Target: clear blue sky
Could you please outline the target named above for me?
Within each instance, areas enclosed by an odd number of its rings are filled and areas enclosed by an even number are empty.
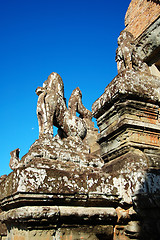
[[[37,96],[34,90],[39,86],[41,86],[51,72],[58,72],[64,81],[65,92],[65,96],[68,100],[73,89],[79,86],[83,95],[83,102],[86,107],[91,110],[93,102],[103,93],[106,86],[117,75],[117,69],[115,61],[115,53],[117,46],[117,38],[121,30],[124,30],[124,21],[125,13],[131,0],[118,1],[96,0],[10,0],[0,0],[0,23],[1,27],[0,48],[0,66],[1,88],[1,109],[0,126],[1,130],[0,143],[0,176],[11,172],[9,165],[11,151],[17,148],[21,149],[20,158],[26,153],[31,145],[38,137],[38,123],[36,113]]]

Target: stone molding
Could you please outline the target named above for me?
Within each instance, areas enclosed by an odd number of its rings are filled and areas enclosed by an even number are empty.
[[[116,221],[117,219],[117,214],[116,209],[115,209],[111,207],[106,208],[104,207],[89,207],[59,206],[28,206],[24,207],[16,208],[0,214],[0,221],[4,222],[9,221],[15,221],[24,222],[24,221],[28,222],[43,221],[45,220],[50,221],[52,220],[53,224],[65,218],[76,219],[76,220],[81,219],[81,221],[93,221],[93,218],[97,220],[98,221]]]

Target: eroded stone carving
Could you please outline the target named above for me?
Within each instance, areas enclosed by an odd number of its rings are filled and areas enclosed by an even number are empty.
[[[68,103],[68,107],[70,112],[73,116],[76,116],[76,112],[79,113],[81,118],[87,118],[91,120],[92,118],[92,113],[87,109],[86,109],[82,103],[82,93],[78,86],[76,89],[74,89],[71,95]]]
[[[13,170],[19,167],[19,161],[20,163],[19,155],[20,149],[18,148],[10,152],[10,154],[11,156],[9,165],[12,170]]]
[[[6,173],[4,176],[3,174],[0,178],[0,183],[7,177]]]
[[[61,77],[56,73],[51,73],[46,81],[44,82],[43,87],[38,87],[36,90],[36,94],[39,96],[37,106],[37,114],[39,125],[39,137],[45,136],[48,137],[53,137],[53,125],[59,128],[59,134],[61,138],[71,136],[77,136],[83,139],[86,135],[87,130],[85,122],[83,119],[85,117],[91,119],[92,115],[90,111],[85,108],[82,103],[82,94],[79,88],[76,88],[72,93],[69,102],[69,109],[67,108],[66,103],[64,96],[64,85]],[[81,115],[81,119],[75,115],[77,111]]]
[[[69,161],[78,163],[82,166],[91,166],[100,167],[103,165],[103,161],[100,157],[99,145],[96,141],[98,137],[98,129],[94,129],[94,124],[92,121],[92,113],[87,109],[86,109],[82,103],[82,95],[81,91],[78,87],[74,89],[70,97],[67,109],[66,101],[64,95],[64,85],[62,79],[58,74],[53,72],[49,76],[47,80],[43,83],[43,87],[38,87],[36,90],[36,94],[39,96],[37,106],[37,114],[39,126],[39,138],[31,146],[28,153],[23,156],[21,160],[19,160],[19,150],[18,148],[11,152],[10,168],[13,170],[26,166],[36,158],[38,159],[45,158],[64,162]],[[53,124],[58,128],[58,134],[53,137]],[[79,117],[75,114],[79,112]]]
[[[135,49],[135,40],[133,35],[129,32],[124,30],[124,31],[121,32],[119,37],[118,38],[118,47],[116,51],[116,58],[118,73],[119,73],[125,70],[126,69],[131,69],[138,70],[144,72],[150,73],[149,68],[146,63],[143,62]]]

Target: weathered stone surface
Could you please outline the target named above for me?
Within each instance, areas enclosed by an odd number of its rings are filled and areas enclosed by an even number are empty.
[[[147,157],[141,150],[134,150],[106,164],[101,171],[94,168],[84,168],[77,169],[77,167],[68,163],[63,165],[59,162],[53,164],[47,159],[44,161],[40,160],[38,161],[34,160],[24,169],[17,169],[12,172],[5,181],[1,183],[0,190],[5,189],[4,195],[1,195],[1,207],[7,210],[0,214],[0,220],[7,222],[14,221],[19,222],[28,223],[33,221],[39,223],[45,219],[53,223],[66,222],[74,221],[74,223],[89,221],[103,221],[112,223],[116,221],[120,223],[129,222],[134,220],[138,217],[131,206],[133,201],[138,210],[140,208],[139,201],[143,195],[143,201],[140,200],[145,210],[147,201],[150,200],[150,207],[155,208],[154,203],[158,204],[160,184],[159,175],[148,173],[146,176],[146,170],[148,167]],[[43,203],[45,206],[37,207],[20,207],[27,201],[29,205],[35,203],[39,205]],[[121,204],[124,208],[117,207]],[[14,206],[19,206],[19,208],[14,209]],[[100,206],[109,206],[111,208],[102,207]],[[52,206],[46,206],[51,203]],[[68,207],[63,206],[65,203]],[[80,205],[85,207],[78,207]],[[115,206],[115,209],[111,206]]]
[[[90,223],[95,221],[100,222],[106,221],[107,223],[112,222],[117,220],[117,213],[115,209],[111,207],[110,208],[100,207],[80,207],[70,206],[72,207],[66,206],[29,206],[25,207],[22,207],[4,212],[0,215],[0,220],[3,221],[10,221],[29,222],[33,222],[33,223],[41,221],[43,222],[44,220],[48,222],[52,222],[53,225],[55,225],[63,219],[63,223],[68,223],[72,221],[77,222],[79,223],[80,221],[84,223],[89,221]]]
[[[106,226],[100,225],[102,226],[84,226],[78,225],[74,227],[69,226],[65,226],[62,228],[55,228],[51,230],[49,229],[38,230],[40,229],[34,230],[24,230],[19,231],[18,227],[13,228],[10,232],[8,236],[9,236],[11,240],[24,240],[28,239],[41,240],[62,240],[60,239],[69,240],[77,240],[81,239],[96,240],[109,240],[113,238],[113,226],[110,225]]]
[[[77,88],[73,91],[69,101],[69,110],[67,108],[64,96],[64,87],[63,82],[60,76],[56,72],[49,75],[48,79],[44,82],[43,87],[38,87],[36,90],[37,95],[39,96],[37,106],[37,114],[39,125],[39,137],[43,137],[45,134],[45,137],[53,137],[53,124],[60,129],[61,133],[61,137],[74,136],[78,136],[83,139],[86,135],[87,129],[85,123],[82,118],[84,117],[91,119],[92,117],[91,112],[84,107],[81,100],[82,94],[79,88]],[[81,113],[82,119],[76,116],[76,112]]]
[[[70,205],[72,204],[77,205],[77,204],[86,205],[93,205],[99,201],[99,204],[108,205],[106,204],[112,200],[110,200],[111,194],[110,189],[106,190],[106,174],[95,168],[91,167],[83,167],[78,164],[75,164],[68,161],[68,162],[55,161],[47,159],[39,159],[39,160],[35,158],[26,168],[20,168],[15,170],[7,177],[6,181],[2,183],[0,187],[1,195],[1,206],[4,206],[5,208],[9,208],[18,203],[20,206],[27,199],[34,203],[35,200],[40,203],[42,199],[47,202],[51,202],[54,204],[65,202]],[[112,202],[117,202],[119,198],[112,196],[116,199]]]
[[[131,32],[136,38],[144,32],[160,15],[160,2],[156,0],[132,0],[126,13],[125,20],[126,30]]]
[[[19,155],[20,149],[18,148],[10,152],[10,154],[11,156],[9,165],[12,170],[16,169],[19,165],[19,160],[20,162]]]
[[[70,97],[68,104],[68,108],[67,108],[65,99],[64,94],[64,85],[62,79],[57,73],[53,73],[49,75],[48,79],[44,82],[43,87],[38,87],[36,90],[37,95],[39,96],[37,106],[37,114],[39,125],[39,139],[51,139],[52,141],[53,135],[53,124],[58,128],[58,136],[62,139],[69,137],[75,137],[75,138],[79,137],[79,142],[82,143],[81,139],[85,139],[84,140],[86,147],[88,146],[89,151],[92,152],[99,150],[99,145],[97,144],[98,132],[94,127],[94,123],[92,121],[92,113],[83,106],[82,101],[82,94],[79,88],[74,89]],[[75,114],[78,113],[79,117]]]
[[[0,221],[0,235],[2,238],[2,240],[6,238],[5,237],[7,236],[7,228],[5,224],[3,222],[3,225]]]
[[[92,153],[99,155],[97,156],[100,156],[100,146],[97,141],[98,141],[99,136],[100,134],[98,133],[98,129],[94,127],[94,123],[88,119],[86,118],[84,118],[85,124],[86,122],[87,130],[87,134],[84,140],[83,139],[83,143],[87,146],[89,146],[89,150],[91,154]]]
[[[118,66],[118,74],[106,88],[104,93],[93,105],[93,116],[97,118],[100,133],[94,128],[91,112],[82,105],[82,94],[79,88],[73,90],[67,107],[64,96],[64,87],[61,77],[56,73],[52,73],[44,83],[42,87],[38,87],[36,91],[38,96],[37,113],[39,124],[39,138],[31,146],[28,153],[19,160],[19,148],[11,152],[10,166],[13,171],[8,176],[4,175],[0,179],[0,223],[7,226],[7,234],[0,229],[2,240],[61,240],[78,240],[82,239],[97,240],[126,240],[133,239],[158,240],[160,235],[160,142],[159,138],[160,134],[159,108],[160,104],[160,78],[150,74],[148,66],[144,62],[144,57],[148,64],[156,63],[160,67],[159,57],[155,61],[159,42],[157,41],[159,25],[159,18],[149,26],[135,41],[134,37],[138,30],[133,35],[127,31],[122,31],[119,38],[116,58]],[[135,3],[140,7],[137,12],[144,6],[153,6],[150,2],[133,0],[130,5],[126,21],[140,21],[131,12]],[[53,137],[53,125],[58,126],[58,134]],[[143,8],[144,13],[151,10]],[[158,5],[158,1],[151,1]],[[80,116],[76,117],[78,112]]]
[[[152,23],[152,25],[148,28],[147,28],[145,32],[139,36],[135,43],[136,47],[136,52],[140,55],[142,59],[148,63],[149,65],[150,66],[155,63],[160,59],[160,16],[156,21]],[[160,7],[159,8],[160,10]]]
[[[97,118],[99,116],[103,114],[109,108],[111,103],[113,104],[117,99],[122,99],[123,95],[134,96],[135,99],[146,99],[144,100],[151,103],[153,102],[157,103],[160,99],[160,78],[157,77],[146,73],[144,72],[139,72],[131,70],[125,70],[116,76],[106,88],[104,93],[102,94],[100,98],[95,101],[92,106],[92,108],[93,116]]]
[[[160,79],[142,72],[130,70],[126,70],[121,72],[105,90],[105,92],[97,101],[93,107],[93,113],[98,119],[98,123],[100,127],[100,136],[101,152],[104,159],[112,160],[105,164],[100,156],[89,153],[90,146],[78,137],[74,137],[70,136],[62,139],[58,135],[53,138],[42,136],[32,145],[29,151],[21,160],[11,174],[4,179],[0,185],[0,194],[1,207],[3,211],[0,215],[0,219],[9,225],[12,220],[12,228],[7,236],[12,236],[13,232],[17,231],[14,221],[18,224],[26,222],[31,227],[31,222],[45,226],[42,222],[52,222],[50,237],[54,234],[58,240],[62,233],[74,237],[78,234],[74,231],[64,230],[64,226],[58,230],[53,231],[53,223],[57,225],[62,222],[65,224],[75,224],[81,222],[93,225],[94,220],[100,223],[115,224],[114,235],[117,239],[123,236],[129,238],[138,236],[138,231],[135,225],[139,219],[135,210],[142,216],[148,217],[145,208],[160,208],[160,180],[158,167],[160,162],[159,153],[159,142],[158,138],[159,134],[159,91],[157,88]],[[93,234],[93,239],[96,237],[107,239],[107,234],[100,230],[100,233]],[[114,148],[108,140],[113,135],[113,140],[120,143]],[[87,237],[81,228],[78,236]],[[156,137],[151,136],[151,142],[147,137],[152,132]],[[108,233],[108,239],[112,239],[113,230],[112,233]],[[122,230],[120,226],[126,223]],[[20,232],[18,231],[16,236],[19,237]],[[151,147],[148,151],[146,145]],[[35,208],[34,204],[41,206]],[[109,151],[108,145],[112,146]],[[147,78],[147,84],[144,83]],[[126,150],[120,151],[120,148]],[[46,235],[42,234],[44,239]],[[92,127],[89,122],[88,126]],[[25,237],[27,233],[23,233]],[[23,207],[27,204],[28,207]],[[145,149],[142,151],[138,149]]]
[[[144,61],[148,64],[151,74],[155,75],[160,77],[160,2],[155,0],[143,0],[145,1],[137,0],[132,0],[126,14],[125,25],[126,23],[126,28],[125,30],[129,31],[133,34],[136,39],[135,44],[135,51],[141,58]]]
[[[139,194],[140,189],[144,194],[149,194],[153,191],[158,191],[153,189],[158,189],[159,185],[159,178],[157,178],[155,174],[152,180],[153,184],[151,189],[147,188],[150,192],[146,192],[144,184],[146,175],[146,170],[149,166],[148,165],[147,156],[139,150],[134,150],[110,162],[104,166],[102,170],[90,167],[81,167],[70,162],[62,164],[60,161],[55,162],[43,159],[39,160],[35,158],[26,168],[21,168],[14,170],[0,186],[1,196],[1,205],[4,208],[10,208],[17,204],[22,205],[25,200],[32,202],[35,201],[40,204],[41,200],[55,204],[64,204],[75,205],[80,204],[86,206],[93,206],[96,202],[99,206],[103,205],[118,206],[119,202],[124,205],[133,203],[132,195]]]
[[[58,160],[65,162],[69,161],[72,162],[78,163],[82,166],[95,166],[100,167],[103,165],[103,161],[100,157],[99,155],[94,154],[90,153],[90,149],[89,144],[84,144],[80,138],[72,137],[61,139],[58,135],[51,139],[47,139],[43,137],[37,140],[32,144],[28,153],[22,157],[21,161],[19,163],[19,167],[25,166],[35,158],[47,158],[53,160],[53,161]]]
[[[2,175],[0,178],[0,183],[8,176],[6,175]]]
[[[129,70],[125,70],[117,75],[113,80],[106,88],[104,94],[92,105],[93,114],[97,119],[97,123],[99,127],[100,131],[99,143],[101,146],[101,156],[106,161],[113,159],[117,156],[123,154],[131,147],[134,147],[142,149],[147,149],[148,147],[154,151],[149,161],[155,162],[152,164],[159,166],[159,160],[155,159],[157,155],[155,151],[158,151],[160,144],[159,138],[160,130],[159,116],[160,80],[159,78],[143,72]]]
[[[97,120],[99,127],[101,132],[99,142],[102,146],[101,152],[102,156],[106,155],[107,159],[114,158],[116,153],[120,155],[124,151],[126,151],[128,147],[138,147],[144,149],[149,147],[155,150],[159,148],[160,144],[159,137],[160,130],[159,119],[159,106],[157,105],[134,100],[128,100],[124,98],[124,99],[116,103],[104,114]],[[156,153],[152,151],[152,154],[156,157]]]
[[[120,200],[119,205],[116,209],[118,217],[117,224],[114,229],[114,240],[131,239],[159,239],[159,228],[155,222],[159,220],[160,214],[160,194],[159,190],[160,186],[160,143],[159,139],[160,133],[159,113],[160,99],[160,78],[152,75],[142,67],[137,68],[138,64],[134,66],[134,60],[132,56],[133,49],[122,40],[123,45],[119,44],[119,49],[117,51],[117,60],[120,61],[118,69],[119,73],[106,88],[104,94],[93,104],[92,108],[93,116],[97,118],[97,124],[100,130],[100,136],[98,141],[101,147],[101,155],[106,163],[102,168],[105,173],[110,174],[110,180],[108,176],[106,188],[110,189],[112,193],[117,194]],[[125,37],[126,32],[122,32]],[[115,186],[111,190],[111,186]],[[145,226],[147,230],[145,233]]]
[[[150,73],[149,68],[146,63],[143,62],[140,56],[137,52],[135,48],[135,40],[133,36],[130,32],[126,31],[123,30],[118,38],[118,47],[116,51],[116,59],[118,71],[118,74],[126,69],[134,69],[135,71],[138,70],[146,73]]]
[[[130,204],[134,201],[138,208],[141,206],[139,205],[140,202],[143,206],[144,209],[147,205],[148,201],[148,207],[160,207],[159,197],[160,193],[158,189],[160,185],[159,170],[150,172],[152,168],[148,163],[148,157],[143,152],[139,150],[134,150],[134,147],[133,150],[111,161],[104,165],[103,169],[106,173],[110,173],[112,177],[113,184],[117,189],[118,193],[122,196],[122,202]],[[143,202],[138,200],[140,195],[142,200],[143,198]],[[138,201],[138,203],[135,202]]]
[[[101,147],[101,155],[104,161],[110,161],[130,150],[130,146],[144,150],[149,148],[152,153],[148,155],[150,163],[150,167],[159,167],[159,156],[157,155],[160,145],[159,137],[160,131],[159,115],[160,95],[160,78],[149,73],[149,70],[136,52],[135,48],[133,35],[126,31],[122,31],[119,38],[118,43],[117,55],[116,57],[119,73],[105,89],[105,91],[97,101],[93,104],[92,108],[93,116],[97,118],[97,124],[100,130],[99,143]]]
[[[125,239],[123,240],[135,239],[139,239],[140,231],[141,227],[140,229],[140,222],[134,221],[132,221],[127,224],[129,225],[116,225],[114,231],[114,240],[121,240]]]

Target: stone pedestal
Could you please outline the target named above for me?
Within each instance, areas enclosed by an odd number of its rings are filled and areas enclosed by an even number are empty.
[[[100,130],[100,137],[98,141],[101,147],[101,155],[105,163],[103,167],[104,172],[109,173],[113,181],[113,185],[119,188],[118,192],[122,196],[123,206],[123,211],[126,212],[127,204],[131,205],[136,212],[134,220],[122,224],[119,222],[114,230],[114,240],[129,239],[159,239],[160,233],[159,223],[160,211],[160,140],[160,122],[159,117],[160,95],[160,78],[142,72],[130,70],[125,70],[117,75],[110,84],[106,87],[105,91],[97,101],[93,104],[92,109],[94,115],[97,119],[97,124]]]
[[[63,140],[56,137],[52,139],[38,139],[31,147],[29,151],[21,160],[17,168],[7,176],[3,180],[0,185],[0,199],[2,211],[0,215],[0,221],[6,224],[7,228],[7,240],[37,240],[84,239],[113,239],[113,226],[117,221],[117,217],[116,206],[118,206],[118,200],[117,196],[113,197],[109,196],[102,190],[106,186],[105,177],[106,174],[102,171],[103,162],[99,155],[90,154],[88,149],[81,141],[71,137]]]
[[[82,140],[79,136],[70,136],[62,138],[58,135],[53,138],[46,135],[42,136],[31,145],[28,153],[19,160],[19,149],[12,151],[10,164],[13,170],[8,176],[4,175],[0,180],[0,201],[1,207],[0,222],[7,226],[7,237],[3,236],[1,231],[2,240],[67,240],[78,240],[82,239],[95,240],[123,240],[136,239],[155,240],[159,239],[160,233],[160,145],[160,133],[159,108],[160,104],[160,79],[147,73],[131,70],[126,70],[119,73],[106,88],[104,93],[93,105],[93,114],[96,118],[100,130],[99,143],[97,151],[92,151],[92,135],[95,136],[95,132],[91,123],[86,123],[89,133],[88,138]],[[99,156],[99,144],[101,152]]]
[[[160,78],[141,72],[126,70],[117,75],[113,80],[106,88],[104,93],[93,105],[93,113],[97,120],[100,131],[99,143],[101,147],[101,155],[105,162],[109,161],[123,154],[128,151],[130,147],[132,147],[155,154],[159,151],[160,143],[159,137],[160,131],[159,111],[160,85]]]

